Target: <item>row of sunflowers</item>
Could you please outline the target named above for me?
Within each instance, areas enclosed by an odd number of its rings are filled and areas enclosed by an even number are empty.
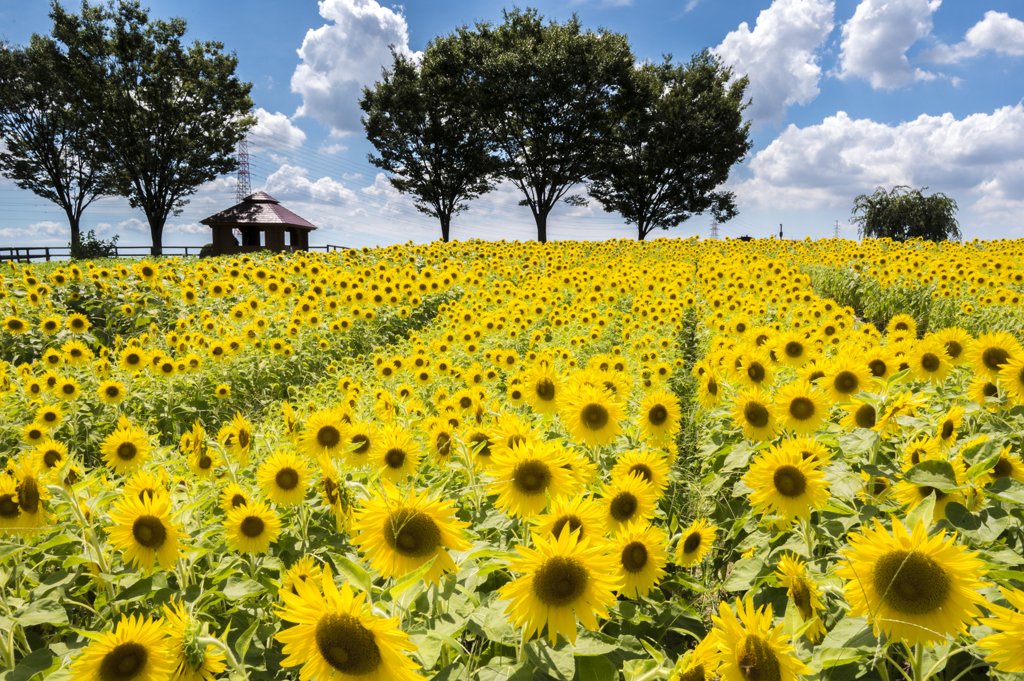
[[[283,678],[670,681],[820,678],[942,679],[1011,678],[1024,670],[1024,548],[1024,461],[1024,350],[1019,339],[1024,243],[734,242],[665,239],[646,243],[458,243],[236,258],[7,265],[0,273],[0,410],[0,662],[17,679],[140,681]],[[913,315],[890,304],[913,294]]]

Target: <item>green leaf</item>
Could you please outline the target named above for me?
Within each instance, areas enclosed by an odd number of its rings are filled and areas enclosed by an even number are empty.
[[[765,565],[763,557],[753,556],[749,558],[742,559],[736,563],[729,577],[723,585],[723,590],[730,592],[746,591],[753,585],[755,581],[760,575]]]
[[[969,512],[960,502],[950,502],[945,509],[946,522],[976,542],[982,544],[994,541],[1009,526],[1010,518],[1006,511],[998,507],[992,507],[976,513]]]
[[[955,471],[949,462],[938,460],[928,460],[915,465],[905,473],[904,480],[918,486],[932,487],[944,492],[951,492],[960,488],[956,481]]]
[[[508,658],[497,658],[490,661],[487,666],[480,668],[477,672],[477,678],[481,681],[532,681],[533,677],[533,673],[532,666],[526,663],[503,662]]]
[[[234,647],[239,660],[244,660],[251,643],[253,637],[260,623],[259,618],[255,618],[250,625],[239,637],[236,641]]]
[[[1002,501],[1016,504],[1020,503],[1024,503],[1024,484],[1012,478],[998,478],[993,484],[985,488],[986,493]]]
[[[430,569],[436,559],[436,556],[415,570],[405,575],[401,579],[397,580],[390,590],[392,597],[396,599],[414,586],[421,582],[422,578]]]
[[[234,601],[261,593],[266,590],[264,586],[257,582],[244,578],[233,577],[228,579],[226,585],[222,590],[223,593],[228,600]]]
[[[367,570],[357,563],[346,556],[340,554],[330,553],[340,571],[344,572],[349,580],[360,586],[363,591],[370,591],[372,588],[372,580]]]
[[[660,666],[664,659],[663,653],[650,644],[644,639],[640,639],[641,643],[645,649],[651,656],[652,658],[656,660]]]
[[[919,522],[924,522],[926,527],[930,525],[933,516],[936,500],[935,495],[930,494],[920,503],[906,515],[904,524],[911,533]]]
[[[575,671],[575,664],[572,646],[560,639],[559,646],[552,647],[546,638],[528,643],[525,647],[527,659],[542,671],[551,676],[562,681],[571,681]]]
[[[855,456],[870,450],[876,445],[879,440],[879,436],[877,432],[870,430],[862,429],[858,429],[852,433],[843,436],[839,438],[838,443],[841,450],[848,456]]]
[[[618,681],[619,677],[618,671],[614,664],[605,657],[601,656],[578,656],[575,658],[576,664],[577,678],[583,681]]]
[[[29,604],[21,610],[14,619],[23,626],[29,626],[41,624],[49,624],[53,625],[70,624],[65,609],[58,601],[48,598],[43,598]]]
[[[11,676],[9,677],[11,681],[28,681],[34,676],[48,670],[53,666],[54,658],[49,649],[45,648],[41,648],[24,657],[15,667]]]
[[[961,453],[965,461],[973,464],[967,471],[968,478],[974,480],[994,468],[1002,454],[1003,441],[999,440],[988,440]]]

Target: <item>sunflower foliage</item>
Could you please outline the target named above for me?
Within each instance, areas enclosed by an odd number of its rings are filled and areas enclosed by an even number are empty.
[[[0,664],[16,679],[448,679],[664,680],[1013,678],[1024,670],[1022,553],[1024,352],[1015,326],[1024,279],[1023,243],[657,241],[650,243],[440,243],[326,253],[5,266],[0,272],[0,410]],[[913,284],[936,302],[926,318],[893,308],[880,317],[822,294],[842,289],[841,277],[859,278],[858,290],[894,295]],[[942,305],[957,307],[956,323],[941,323]]]

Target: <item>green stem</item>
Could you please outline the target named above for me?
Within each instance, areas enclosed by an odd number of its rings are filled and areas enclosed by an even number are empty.
[[[208,645],[212,645],[218,648],[222,651],[233,670],[244,679],[247,680],[248,676],[244,666],[241,665],[225,642],[213,637],[204,636],[198,638],[197,643],[204,648]]]
[[[923,652],[924,648],[923,644],[919,642],[915,647],[913,663],[914,681],[925,681],[926,677],[923,667]]]

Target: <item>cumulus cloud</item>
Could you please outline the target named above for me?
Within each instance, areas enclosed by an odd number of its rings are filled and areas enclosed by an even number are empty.
[[[991,114],[977,113],[958,120],[950,113],[939,116],[921,115],[915,120],[889,125],[866,119],[853,120],[843,111],[825,119],[821,124],[800,128],[792,125],[764,150],[756,154],[748,166],[754,177],[733,185],[740,200],[747,206],[776,207],[783,205],[796,209],[842,208],[849,210],[856,195],[873,192],[879,186],[889,188],[901,184],[941,191],[957,199],[963,209],[968,207],[982,214],[1016,210],[1018,216],[1024,205],[1024,103],[998,109]]]
[[[259,122],[249,131],[249,138],[254,150],[265,149],[293,149],[301,145],[306,139],[306,134],[289,120],[285,114],[278,112],[272,114],[261,108],[257,108],[255,113]]]
[[[370,86],[380,78],[382,66],[391,66],[392,60],[388,46],[393,44],[397,52],[414,59],[419,59],[422,53],[414,52],[409,48],[408,27],[404,15],[383,7],[373,0],[322,0],[319,5],[321,17],[331,22],[317,29],[308,31],[298,52],[302,62],[296,69],[291,80],[291,90],[304,98],[295,115],[313,117],[330,128],[338,136],[362,131],[358,102],[363,86]]]
[[[941,44],[919,55],[920,60],[938,63],[956,63],[966,58],[974,57],[985,51],[993,51],[998,53],[1016,56],[1024,55],[1024,21],[1010,17],[1007,13],[987,11],[982,20],[967,31],[964,40],[952,46]]]
[[[313,181],[308,178],[309,171],[302,167],[285,164],[267,178],[264,191],[283,202],[292,199],[300,201],[311,201],[338,204],[348,204],[357,200],[356,194],[342,183],[326,176]]]
[[[135,218],[130,218],[119,223],[115,231],[118,233],[127,232],[135,232],[149,234],[151,233],[148,222]]]
[[[17,239],[31,239],[32,241],[22,243],[23,246],[33,246],[41,242],[48,243],[59,237],[70,241],[70,227],[68,223],[63,224],[48,220],[30,224],[27,228],[13,227],[0,229],[0,238]]]
[[[843,79],[853,76],[868,80],[874,89],[896,89],[918,81],[935,79],[937,75],[910,65],[906,52],[914,43],[930,34],[933,26],[932,15],[940,6],[942,0],[863,0],[857,7],[853,16],[843,27],[839,71],[838,76]]]
[[[818,84],[821,74],[816,51],[826,39],[833,29],[834,3],[826,0],[774,0],[769,8],[760,12],[753,30],[745,22],[727,35],[721,44],[712,50],[728,64],[733,66],[738,77],[747,74],[750,80],[748,92],[753,101],[746,113],[756,125],[765,122],[781,123],[787,107],[794,104],[807,104],[819,94]]]

